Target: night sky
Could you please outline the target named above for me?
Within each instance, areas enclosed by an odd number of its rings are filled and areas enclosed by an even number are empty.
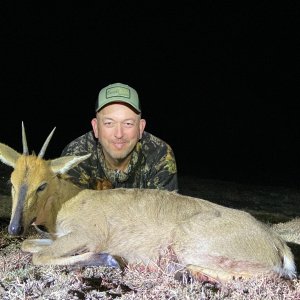
[[[129,4],[125,1],[99,1],[98,7],[90,3],[73,2],[39,6],[22,2],[17,5],[8,0],[1,4],[1,96],[0,141],[22,152],[21,131],[21,122],[24,121],[30,150],[39,151],[47,135],[56,125],[56,131],[46,153],[46,159],[59,156],[63,147],[73,139],[91,129],[90,121],[94,116],[94,106],[99,90],[107,84],[120,82],[131,85],[138,91],[142,105],[143,115],[147,122],[146,130],[162,138],[172,146],[177,160],[179,175],[196,175],[201,178],[225,180],[247,183],[300,186],[300,163],[299,42],[299,6],[297,1],[250,1],[246,4],[241,1],[199,1],[187,1],[180,6],[170,1],[170,6],[140,1],[138,5]]]

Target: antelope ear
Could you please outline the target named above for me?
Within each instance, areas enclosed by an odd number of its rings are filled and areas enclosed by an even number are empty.
[[[76,166],[80,163],[88,158],[91,154],[89,152],[89,154],[81,156],[66,156],[51,160],[50,162],[50,166],[52,170],[55,174],[64,174],[68,171]]]
[[[16,162],[21,155],[21,154],[16,151],[10,147],[4,144],[0,143],[0,160],[5,164],[14,168],[16,163]]]

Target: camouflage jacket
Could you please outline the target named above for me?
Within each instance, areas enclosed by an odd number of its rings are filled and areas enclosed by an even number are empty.
[[[72,179],[76,184],[85,188],[95,189],[95,182],[98,180],[109,180],[115,188],[123,187],[128,188],[145,188],[164,189],[172,191],[178,190],[177,169],[175,158],[173,151],[169,145],[160,139],[149,133],[144,132],[142,138],[137,144],[134,150],[128,167],[125,172],[118,170],[112,170],[107,168],[105,163],[101,145],[94,136],[92,130],[74,140],[65,147],[61,156],[72,155],[84,155],[91,152],[90,157],[68,172]]]

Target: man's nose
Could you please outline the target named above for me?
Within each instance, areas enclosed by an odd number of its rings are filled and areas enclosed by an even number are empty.
[[[121,138],[123,135],[123,131],[122,124],[118,123],[117,123],[115,127],[115,136],[119,138]]]

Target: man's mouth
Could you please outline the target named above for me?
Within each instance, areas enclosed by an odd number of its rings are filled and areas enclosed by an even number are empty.
[[[113,143],[115,147],[115,148],[120,149],[124,148],[124,145],[127,143],[125,142],[115,142]]]

